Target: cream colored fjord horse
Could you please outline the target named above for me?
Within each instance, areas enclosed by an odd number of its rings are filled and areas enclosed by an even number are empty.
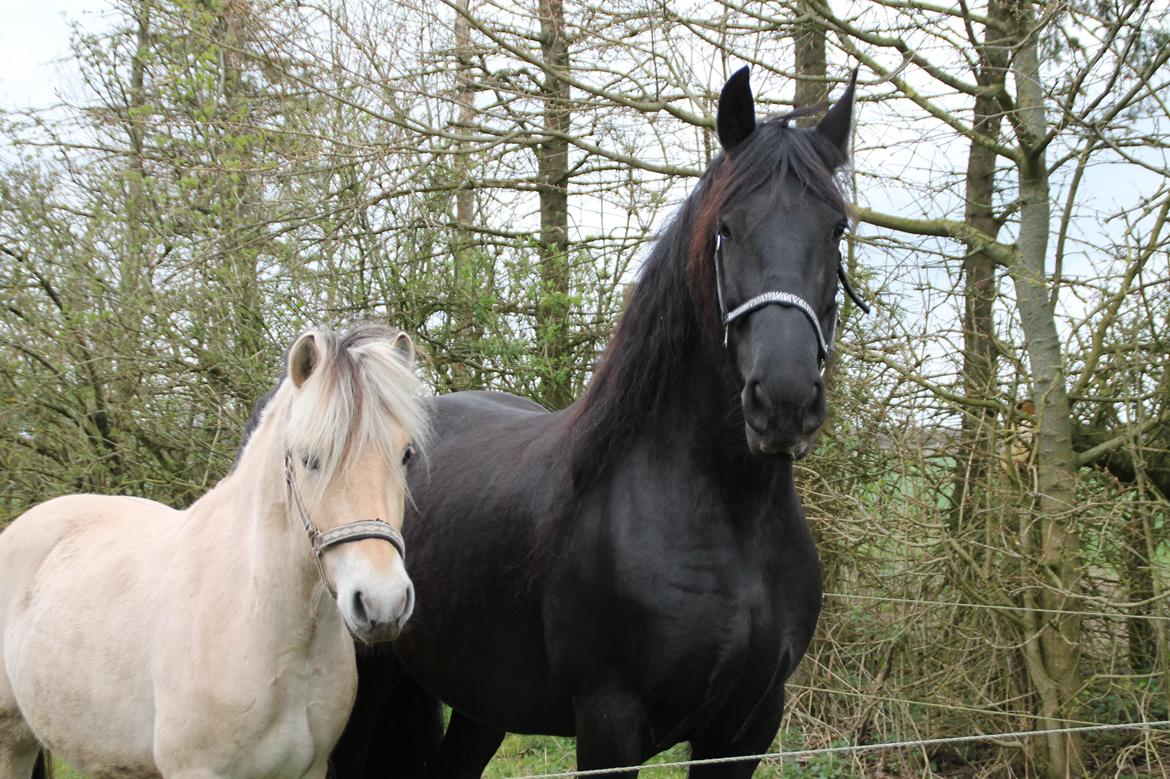
[[[16,519],[0,538],[0,778],[29,776],[41,744],[91,776],[221,777],[319,777],[348,717],[357,685],[351,634],[367,642],[394,639],[413,610],[413,588],[404,568],[400,530],[405,492],[404,464],[427,429],[407,335],[367,324],[341,337],[319,329],[301,335],[289,350],[287,376],[271,399],[235,470],[185,512],[133,497],[66,496],[41,504]]]

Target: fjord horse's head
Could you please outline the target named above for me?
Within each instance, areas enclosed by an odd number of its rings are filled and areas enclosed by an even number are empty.
[[[287,420],[283,438],[289,511],[308,534],[318,570],[352,635],[367,642],[395,639],[414,609],[414,589],[405,569],[401,531],[406,494],[405,466],[426,433],[426,420],[413,367],[414,352],[410,337],[382,326],[364,325],[340,336],[318,329],[300,335],[289,351],[286,378],[272,405],[272,414],[286,408]],[[290,394],[286,403],[280,402],[283,392]]]

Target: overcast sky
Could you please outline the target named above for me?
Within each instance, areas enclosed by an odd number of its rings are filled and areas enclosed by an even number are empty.
[[[9,0],[0,30],[0,111],[48,107],[64,97],[82,98],[84,92],[78,81],[77,67],[69,58],[69,44],[73,28],[78,25],[90,32],[107,28],[113,16],[107,0]],[[934,168],[954,170],[952,155],[965,154],[966,144],[956,140],[949,145],[939,145],[939,139],[893,146],[877,143],[865,134],[866,119],[879,123],[882,105],[865,106],[859,111],[858,170],[886,176],[893,170],[909,179],[931,179]],[[1161,177],[1127,165],[1111,165],[1089,171],[1086,190],[1092,192],[1090,204],[1106,211],[1120,203],[1133,203],[1157,190]],[[888,190],[871,178],[862,184],[859,200],[878,209],[913,216],[922,216],[927,202],[914,200],[922,195],[912,189]],[[1089,271],[1085,258],[1074,253],[1066,259],[1065,272],[1075,274]],[[1093,231],[1120,233],[1124,226],[1119,221],[1108,225],[1092,223]],[[905,278],[907,290],[916,295],[919,284]],[[1154,152],[1150,161],[1165,164],[1161,152]],[[1059,175],[1054,183],[1059,192],[1063,177]],[[920,267],[931,277],[939,271]],[[0,139],[0,157],[7,145]],[[937,194],[930,205],[938,209]],[[887,124],[882,132],[889,133],[891,125]]]
[[[102,17],[109,6],[102,0],[16,0],[6,4],[4,21],[0,26],[0,108],[7,110],[46,106],[53,103],[63,87],[74,86],[75,68],[67,60],[71,30],[74,22],[79,22],[88,29],[100,28]]]

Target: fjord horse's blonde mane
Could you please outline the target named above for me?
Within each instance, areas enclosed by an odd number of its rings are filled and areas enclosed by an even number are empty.
[[[261,429],[277,419],[284,419],[284,448],[295,458],[312,459],[320,483],[329,483],[346,458],[359,459],[372,449],[385,460],[393,463],[402,453],[393,450],[393,429],[405,430],[419,448],[424,445],[429,431],[424,405],[409,354],[399,345],[404,338],[391,328],[376,324],[363,324],[341,334],[321,328],[312,331],[320,356],[312,368],[313,378],[294,394],[287,378],[264,409],[259,425]],[[256,436],[245,448],[240,460],[247,460],[250,448],[256,444]]]

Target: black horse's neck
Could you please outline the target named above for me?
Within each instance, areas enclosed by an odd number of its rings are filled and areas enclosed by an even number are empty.
[[[652,435],[667,445],[683,444],[693,451],[708,451],[713,461],[744,475],[763,466],[748,453],[744,437],[738,382],[722,341],[716,310],[713,266],[708,255],[713,252],[714,218],[703,208],[717,162],[682,206],[677,217],[657,241],[624,314],[585,394],[570,410],[568,433],[572,438],[574,477],[578,484],[600,475],[633,443]]]

